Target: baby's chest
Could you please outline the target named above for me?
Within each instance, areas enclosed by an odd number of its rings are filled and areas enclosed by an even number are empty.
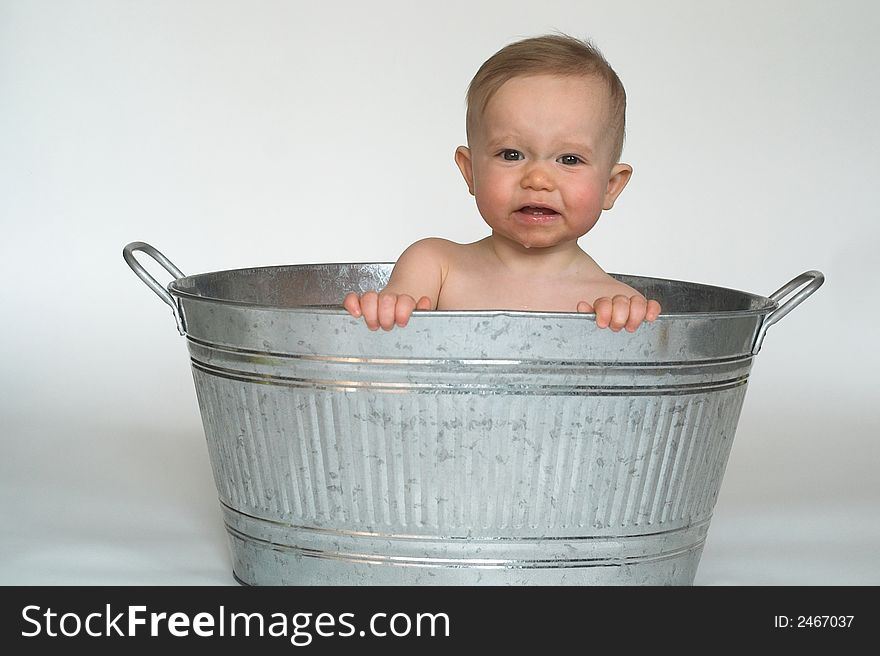
[[[442,287],[437,309],[459,309],[464,310],[501,309],[541,311],[562,311],[575,312],[578,302],[584,300],[591,302],[596,296],[595,290],[588,284],[558,281],[513,279],[501,276],[449,276]]]

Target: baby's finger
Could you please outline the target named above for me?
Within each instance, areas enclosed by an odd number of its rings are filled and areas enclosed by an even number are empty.
[[[576,311],[579,313],[590,313],[594,312],[592,305],[585,301],[581,301],[577,304]]]
[[[363,293],[360,300],[361,311],[367,326],[370,330],[377,330],[379,326],[378,317],[378,294],[374,291]]]
[[[649,300],[647,303],[646,320],[650,322],[654,321],[659,315],[661,311],[661,307],[659,303],[655,300]]]
[[[384,330],[389,331],[394,327],[395,319],[395,311],[398,295],[391,293],[380,293],[378,301],[378,318],[379,324]]]
[[[398,295],[395,311],[395,322],[398,326],[403,327],[407,325],[412,312],[416,306],[416,301],[411,296],[404,294]]]
[[[357,294],[353,292],[346,295],[343,302],[343,306],[353,317],[358,318],[361,316],[360,300]]]
[[[596,323],[599,328],[604,328],[608,327],[611,320],[613,304],[612,303],[612,299],[608,297],[602,297],[594,300],[593,305],[594,311],[596,315]]]
[[[610,327],[612,331],[617,332],[625,325],[629,316],[630,300],[627,296],[618,294],[614,296],[612,300],[612,307]]]
[[[639,295],[630,296],[629,315],[625,327],[628,332],[634,332],[640,326],[644,319],[647,307],[647,302],[645,298]]]
[[[432,310],[432,302],[430,298],[426,296],[423,296],[417,301],[415,309],[420,310]]]

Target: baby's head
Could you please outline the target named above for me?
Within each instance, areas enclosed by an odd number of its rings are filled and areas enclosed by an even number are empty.
[[[469,86],[467,121],[468,146],[456,149],[455,159],[482,216],[496,236],[503,236],[527,248],[556,246],[575,242],[595,225],[602,211],[610,209],[630,178],[633,168],[619,162],[624,137],[626,97],[621,82],[601,54],[588,44],[564,35],[549,35],[517,41],[501,49],[481,66]]]
[[[606,120],[603,131],[608,140],[609,153],[613,162],[619,161],[623,146],[625,129],[626,94],[620,79],[601,53],[589,43],[566,35],[543,35],[514,42],[501,49],[484,62],[471,81],[467,93],[466,130],[469,144],[474,134],[481,128],[487,105],[503,85],[514,78],[547,75],[588,79],[599,84],[606,94],[607,108]]]

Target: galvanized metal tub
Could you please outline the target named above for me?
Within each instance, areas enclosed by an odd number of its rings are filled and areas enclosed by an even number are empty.
[[[745,395],[750,368],[767,329],[823,284],[822,273],[808,270],[768,297],[689,282],[622,275],[615,276],[663,304],[661,317],[631,333],[597,329],[593,314],[503,311],[415,312],[407,328],[372,332],[340,307],[345,292],[383,288],[391,271],[391,263],[315,264],[239,269],[186,276],[148,243],[133,242],[123,249],[126,262],[173,310],[180,333],[186,335],[211,464],[229,538],[235,577],[246,584],[525,585],[692,584],[695,575]],[[134,251],[147,252],[176,278],[164,289],[134,258]]]

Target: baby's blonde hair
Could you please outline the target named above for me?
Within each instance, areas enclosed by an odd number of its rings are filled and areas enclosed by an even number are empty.
[[[595,77],[603,81],[608,89],[609,103],[609,128],[611,133],[613,161],[618,162],[622,151],[625,129],[626,94],[620,79],[599,50],[592,44],[564,34],[553,34],[524,39],[505,46],[484,62],[470,82],[467,93],[467,105],[466,128],[469,140],[477,120],[482,116],[489,101],[502,85],[512,78],[533,75],[549,74],[553,75]]]

